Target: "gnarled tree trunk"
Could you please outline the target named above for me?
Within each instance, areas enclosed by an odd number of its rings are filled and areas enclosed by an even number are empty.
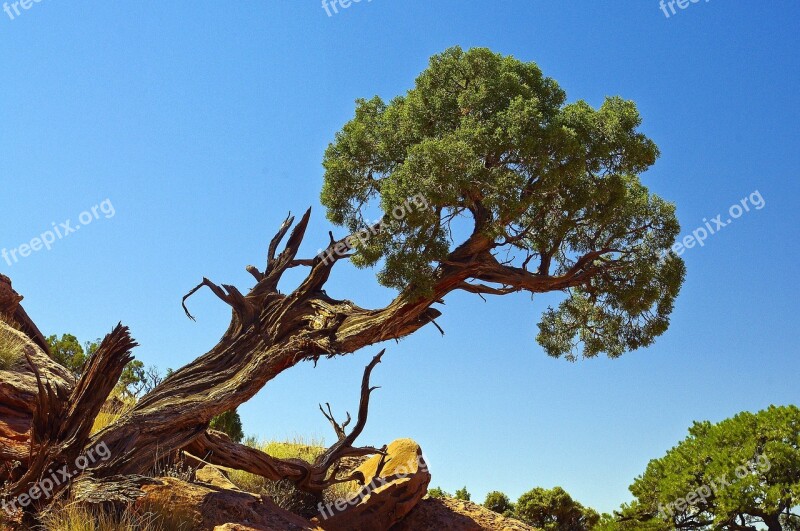
[[[310,208],[291,231],[295,219],[289,216],[269,244],[266,269],[247,266],[256,283],[245,295],[231,285],[219,286],[206,278],[183,299],[186,312],[186,299],[205,286],[232,309],[231,323],[216,347],[170,376],[114,423],[91,437],[88,430],[135,344],[121,325],[104,340],[102,348],[87,363],[88,369],[76,383],[68,372],[50,361],[40,332],[18,305],[21,298],[9,288],[3,292],[21,330],[32,340],[26,354],[30,367],[14,374],[0,373],[0,439],[3,443],[0,462],[24,458],[25,426],[32,426],[28,455],[10,491],[19,494],[42,478],[50,465],[59,465],[103,442],[110,449],[110,459],[89,465],[90,476],[79,485],[81,499],[103,499],[102,491],[131,493],[131,478],[147,473],[158,459],[184,450],[216,463],[276,479],[290,479],[301,489],[317,493],[328,485],[347,478],[337,478],[336,462],[342,457],[380,452],[375,448],[352,447],[366,420],[369,391],[369,373],[381,357],[376,357],[365,372],[358,423],[349,435],[331,418],[339,439],[315,464],[277,459],[207,431],[211,419],[246,402],[280,373],[300,362],[350,353],[379,342],[401,338],[434,321],[441,313],[431,307],[451,291],[459,289],[478,294],[504,294],[522,290],[534,293],[563,289],[583,284],[597,272],[592,260],[600,254],[581,258],[571,270],[557,277],[500,264],[490,252],[493,246],[477,222],[473,234],[438,266],[433,290],[424,296],[413,295],[413,285],[383,309],[365,310],[346,300],[332,299],[323,289],[333,267],[351,249],[352,237],[330,242],[326,251],[311,259],[296,259],[309,220]],[[292,267],[309,267],[309,273],[296,289],[284,295],[277,288],[283,274]],[[498,287],[469,283],[468,278],[501,285]],[[285,235],[290,234],[282,252],[276,253]]]

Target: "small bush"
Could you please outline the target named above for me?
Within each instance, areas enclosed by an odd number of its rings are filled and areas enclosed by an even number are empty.
[[[186,482],[194,482],[196,478],[196,469],[179,461],[178,463],[170,463],[157,468],[154,475],[156,477],[168,477],[177,479]]]
[[[224,432],[235,442],[240,443],[244,437],[242,422],[238,413],[234,408],[234,410],[226,412],[215,417],[212,420],[209,427],[212,429]]]
[[[471,495],[468,491],[465,485],[463,488],[456,491],[455,494],[455,499],[466,501],[471,501]]]
[[[444,498],[452,498],[452,495],[448,493],[439,487],[436,487],[428,490],[428,496],[431,498],[441,499]]]
[[[493,491],[487,494],[484,504],[484,507],[492,511],[502,515],[509,514],[509,512],[513,510],[513,505],[507,495],[499,491]]]

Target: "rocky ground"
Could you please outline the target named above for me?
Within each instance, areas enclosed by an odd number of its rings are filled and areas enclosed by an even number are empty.
[[[399,523],[390,529],[393,531],[535,531],[535,529],[517,520],[506,518],[475,503],[448,498],[441,499],[427,498],[421,501],[413,511]]]
[[[376,456],[361,463],[356,470],[364,474],[365,486],[355,495],[326,507],[321,515],[309,521],[282,509],[266,497],[240,491],[225,477],[222,471],[211,466],[198,470],[195,484],[173,478],[161,478],[156,484],[144,486],[145,496],[138,500],[136,508],[163,514],[167,512],[185,529],[196,530],[235,531],[536,531],[521,522],[501,516],[477,504],[461,500],[425,498],[431,477],[418,446],[413,440],[401,439],[388,445],[386,457]]]

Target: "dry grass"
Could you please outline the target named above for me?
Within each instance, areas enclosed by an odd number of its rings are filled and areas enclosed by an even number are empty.
[[[42,519],[41,523],[43,531],[185,531],[189,527],[179,522],[173,522],[166,507],[161,514],[154,513],[138,514],[130,510],[126,511],[120,515],[114,515],[108,512],[91,510],[77,505],[71,504],[50,511]]]
[[[23,357],[23,350],[26,344],[25,339],[17,332],[6,323],[0,321],[0,370],[10,370],[16,368],[22,363]]]
[[[136,403],[135,399],[124,399],[117,395],[112,395],[108,400],[106,404],[95,419],[91,433],[93,435],[101,431],[114,423],[124,414],[132,409]],[[117,407],[112,407],[108,405],[117,400]]]
[[[231,481],[240,489],[249,492],[270,496],[277,505],[284,509],[303,516],[316,516],[318,499],[298,490],[288,481],[275,482],[246,472],[229,469],[228,473]],[[273,457],[281,459],[301,459],[312,464],[325,450],[324,441],[312,438],[308,440],[301,437],[296,437],[290,441],[262,441],[252,438],[245,439],[244,444],[260,450]],[[354,482],[333,485],[324,492],[324,503],[345,497],[358,489],[358,484]]]
[[[273,457],[280,459],[289,459],[294,458],[301,459],[312,464],[325,450],[323,441],[313,439],[307,440],[301,437],[296,437],[290,441],[262,441],[249,437],[243,442],[248,446],[259,450]],[[241,489],[249,492],[260,493],[266,482],[272,483],[262,477],[236,470],[231,470],[229,474],[231,481]]]
[[[119,515],[93,510],[74,504],[68,504],[54,509],[42,517],[40,530],[45,531],[186,531],[192,526],[171,508],[148,505],[144,512],[130,509]],[[285,481],[277,482],[267,480],[262,477],[240,471],[230,470],[229,474],[231,481],[244,491],[271,496],[276,504],[289,511],[308,517],[316,515],[318,499],[299,491],[290,483]],[[313,462],[325,449],[322,442],[314,439],[308,440],[299,437],[289,441],[260,441],[250,438],[244,442],[275,457],[284,459],[295,458]],[[344,497],[358,489],[358,484],[353,483],[334,485],[324,493],[324,504]],[[113,415],[122,413],[106,413],[108,419]]]

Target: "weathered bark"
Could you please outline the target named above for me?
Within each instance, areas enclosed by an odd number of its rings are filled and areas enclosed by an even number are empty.
[[[48,352],[48,346],[44,336],[22,307],[20,303],[24,298],[12,288],[11,281],[7,276],[0,274],[0,318],[7,322],[16,324],[18,328],[22,331],[45,352]]]
[[[112,449],[114,458],[96,469],[98,475],[141,473],[147,469],[156,450],[170,452],[188,445],[203,434],[214,416],[234,408],[251,398],[273,378],[301,361],[350,353],[382,341],[401,338],[432,322],[441,312],[430,307],[454,289],[465,289],[467,279],[474,278],[492,282],[508,282],[504,292],[523,290],[541,292],[584,283],[591,272],[578,267],[562,276],[535,275],[521,269],[500,265],[489,252],[493,243],[478,231],[452,253],[439,269],[432,293],[425,297],[412,297],[403,292],[383,310],[365,310],[346,300],[334,300],[322,290],[339,255],[333,249],[349,240],[333,241],[325,252],[311,260],[297,260],[296,255],[308,224],[309,210],[292,231],[283,252],[275,256],[278,244],[293,223],[293,218],[288,218],[270,244],[266,269],[262,272],[252,265],[246,268],[258,282],[245,296],[230,285],[218,286],[205,278],[187,297],[206,287],[232,308],[231,324],[217,346],[167,379],[114,425],[95,436],[95,441],[104,440]],[[288,268],[310,265],[310,273],[297,289],[285,295],[277,290],[278,281]]]
[[[13,497],[29,491],[54,471],[66,466],[70,473],[74,473],[77,458],[84,453],[95,418],[119,379],[124,368],[132,358],[130,351],[137,345],[131,338],[126,327],[118,325],[103,341],[95,354],[89,358],[81,376],[68,394],[42,377],[32,359],[28,358],[29,365],[34,367],[38,390],[33,413],[31,434],[30,457],[25,474],[10,488],[8,494]],[[55,496],[67,484],[59,484],[52,491]],[[35,510],[39,504],[34,502],[30,507]],[[50,500],[43,500],[39,503],[47,504]]]
[[[21,355],[25,360],[12,370],[0,370],[0,484],[16,478],[29,464],[33,416],[39,393],[36,376],[36,370],[59,393],[68,394],[74,385],[74,378],[67,370],[51,360],[45,352],[25,334],[5,321],[0,321],[0,326],[4,335],[16,335],[23,344]],[[14,463],[20,463],[21,467],[15,469],[13,473]]]

